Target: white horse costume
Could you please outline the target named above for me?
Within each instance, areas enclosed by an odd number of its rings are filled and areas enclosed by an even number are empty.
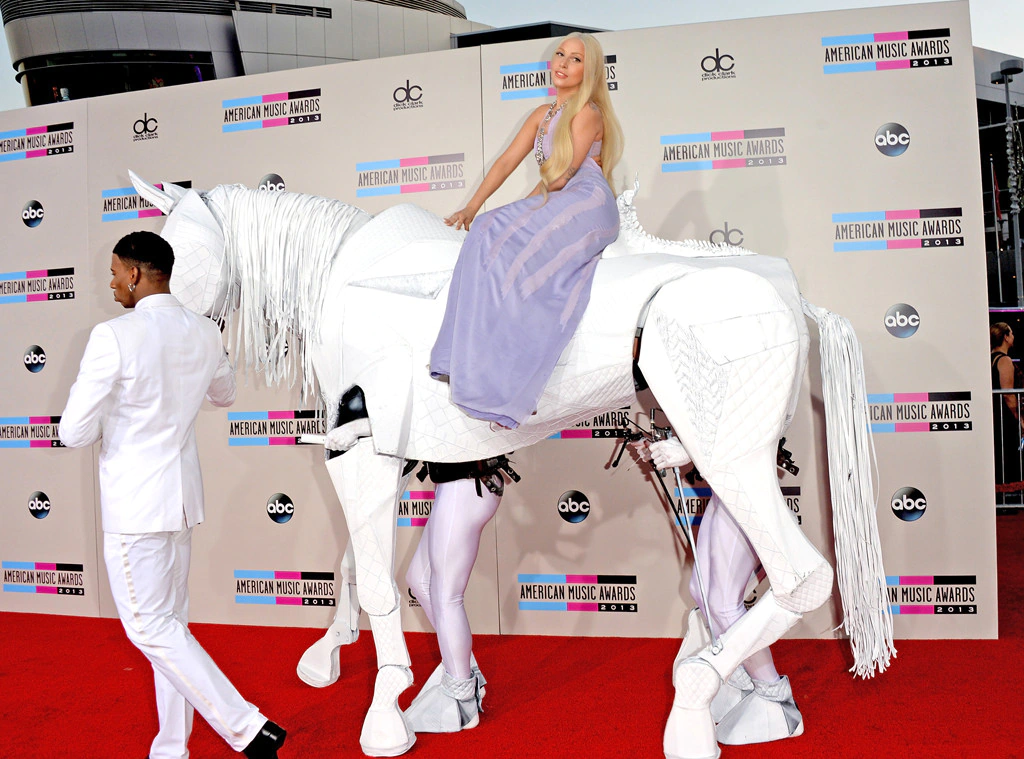
[[[833,570],[795,524],[784,502],[775,472],[777,443],[794,410],[808,344],[804,310],[820,324],[828,440],[840,587],[858,675],[884,670],[894,652],[869,469],[870,444],[859,350],[846,321],[803,303],[787,263],[728,246],[659,240],[642,231],[631,204],[635,189],[619,199],[622,230],[597,268],[589,310],[563,353],[533,416],[516,430],[497,430],[464,414],[449,402],[448,385],[429,378],[429,354],[443,315],[448,283],[464,236],[421,208],[401,204],[374,217],[335,200],[222,185],[202,195],[166,184],[163,192],[131,175],[138,192],[169,216],[163,232],[177,253],[171,291],[196,312],[223,317],[239,305],[234,340],[271,384],[300,377],[309,392],[316,381],[333,429],[342,395],[355,386],[362,388],[370,421],[352,424],[348,451],[325,464],[345,511],[358,583],[358,605],[343,588],[340,618],[367,611],[376,647],[379,674],[359,742],[368,756],[403,754],[415,742],[396,700],[414,680],[400,624],[400,595],[393,575],[396,514],[406,460],[461,462],[496,456],[534,443],[585,418],[634,402],[633,343],[639,326],[643,328],[638,366],[688,455],[751,541],[769,578],[772,589],[722,637],[719,652],[706,647],[675,663],[676,696],[665,733],[666,756],[694,759],[719,755],[709,705],[721,685],[750,654],[770,644],[832,595]],[[337,646],[347,641],[337,624],[320,645],[337,666]]]

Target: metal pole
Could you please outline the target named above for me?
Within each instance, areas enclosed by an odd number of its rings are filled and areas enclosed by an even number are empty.
[[[993,197],[993,209],[996,251],[996,260],[998,291],[999,304],[1003,303],[1003,287],[1001,267],[1002,259],[1002,251],[1000,241],[1000,219],[997,210],[999,204],[998,197],[998,191],[995,179],[995,170],[993,157],[990,154],[990,180],[992,185]]]
[[[1010,209],[1015,261],[1017,301],[1018,308],[1024,309],[1024,279],[1022,275],[1021,246],[1019,223],[1020,204],[1018,199],[1017,188],[1018,179],[1015,158],[1015,141],[1010,100],[1009,83],[1013,80],[1013,76],[1024,72],[1024,61],[1017,59],[1009,59],[1001,62],[1000,71],[992,75],[992,83],[1002,83],[1004,87],[1006,110],[1006,144],[1008,163],[1008,187],[1011,203]]]

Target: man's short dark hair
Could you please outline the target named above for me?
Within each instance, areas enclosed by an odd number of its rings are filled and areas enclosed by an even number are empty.
[[[167,241],[155,233],[147,231],[135,231],[121,238],[114,247],[113,251],[122,261],[127,266],[136,266],[146,274],[170,278],[174,262],[174,256],[173,249]]]

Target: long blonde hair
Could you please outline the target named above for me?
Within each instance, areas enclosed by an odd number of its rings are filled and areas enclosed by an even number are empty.
[[[623,134],[610,99],[606,79],[604,54],[600,42],[590,34],[574,32],[566,36],[559,44],[570,38],[580,39],[584,46],[584,77],[577,92],[566,101],[561,117],[552,135],[552,152],[550,158],[541,166],[541,179],[544,195],[547,195],[549,186],[570,168],[573,157],[573,147],[570,127],[573,119],[588,103],[594,103],[602,113],[604,131],[600,157],[603,174],[613,190],[612,173],[621,156],[623,145]]]

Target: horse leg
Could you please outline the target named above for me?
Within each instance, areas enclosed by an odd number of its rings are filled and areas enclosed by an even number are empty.
[[[676,695],[665,732],[664,751],[669,759],[705,759],[720,755],[709,706],[723,683],[747,657],[774,642],[803,616],[825,602],[832,592],[832,570],[795,524],[784,501],[775,472],[775,455],[796,373],[799,349],[797,328],[792,314],[765,281],[720,270],[712,276],[691,276],[665,286],[650,305],[639,366],[687,452],[751,542],[768,575],[773,589],[721,637],[721,649],[714,653],[709,646],[675,666]]]
[[[351,539],[342,557],[339,571],[340,583],[334,619],[323,636],[304,652],[297,666],[297,675],[304,682],[313,687],[326,687],[336,682],[340,675],[340,647],[356,642],[359,635],[359,620],[360,608],[357,595],[355,561]]]
[[[415,743],[415,735],[408,727],[397,703],[398,696],[413,683],[411,664],[401,627],[400,610],[401,597],[394,579],[394,563],[396,514],[403,464],[402,459],[375,454],[371,438],[363,438],[344,454],[329,460],[326,465],[345,512],[357,571],[359,604],[368,615],[376,649],[378,669],[373,699],[363,724],[360,739],[363,752],[370,756],[396,756],[404,753]]]
[[[304,682],[313,687],[326,687],[336,682],[340,675],[340,647],[356,642],[359,636],[359,618],[361,609],[359,602],[355,560],[352,541],[349,539],[340,563],[339,574],[340,582],[334,618],[324,635],[305,651],[297,667],[297,675]],[[400,493],[405,491],[410,473],[403,478],[399,488]]]

